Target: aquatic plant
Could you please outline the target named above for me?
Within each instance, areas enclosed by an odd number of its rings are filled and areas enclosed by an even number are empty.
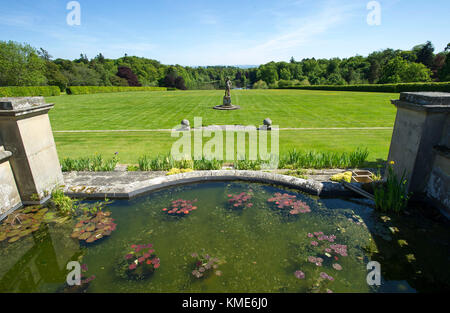
[[[297,270],[294,274],[296,278],[300,279],[304,279],[305,277],[305,273],[300,270]]]
[[[106,237],[110,236],[112,232],[116,230],[117,223],[116,225],[113,221],[115,220],[110,217],[111,212],[106,212],[100,211],[93,215],[84,215],[81,219],[76,225],[71,236],[73,238],[89,244]]]
[[[183,216],[190,214],[190,212],[197,210],[197,206],[192,205],[198,201],[197,199],[193,200],[187,200],[179,199],[177,200],[172,201],[170,209],[166,208],[165,207],[162,211],[168,214],[168,215]]]
[[[213,257],[208,254],[191,253],[191,257],[195,259],[195,267],[193,271],[192,270],[192,275],[196,278],[200,278],[205,277],[214,272],[216,276],[221,276],[222,272],[218,269],[220,264],[225,263],[217,257]]]
[[[253,203],[249,202],[253,197],[253,191],[249,189],[249,192],[243,192],[239,194],[235,195],[236,194],[228,194],[227,197],[229,198],[228,201],[232,208],[237,209],[242,209],[246,207],[249,208],[253,206]]]
[[[297,215],[301,213],[307,213],[311,212],[310,207],[309,205],[302,201],[297,199],[295,195],[290,195],[286,193],[284,194],[279,193],[275,193],[274,197],[271,198],[267,200],[270,203],[274,203],[278,209],[287,210],[285,209],[289,210],[289,214],[293,215]]]
[[[149,243],[150,244],[131,245],[132,251],[128,252],[120,261],[116,270],[119,276],[126,279],[141,280],[148,278],[154,271],[160,267],[160,260],[157,256],[153,248],[153,244]]]
[[[395,162],[391,161],[388,166],[388,170],[387,174],[386,181],[375,185],[374,190],[375,203],[376,209],[382,212],[393,212],[397,214],[401,213],[407,206],[410,196],[407,189],[407,182],[405,178],[405,172],[400,179],[394,172],[394,168]]]
[[[51,193],[50,204],[51,206],[55,208],[62,214],[68,215],[73,214],[75,213],[77,205],[77,200],[72,199],[64,194],[63,190],[62,190],[58,188]]]
[[[0,242],[8,240],[8,243],[13,243],[39,230],[42,223],[44,222],[51,223],[49,222],[63,223],[69,218],[65,217],[59,217],[55,212],[49,212],[48,208],[45,208],[39,205],[40,206],[32,206],[17,210],[9,215],[0,225]]]

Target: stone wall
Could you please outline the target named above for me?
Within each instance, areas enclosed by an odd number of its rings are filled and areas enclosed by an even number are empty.
[[[0,155],[0,199],[4,208],[0,210],[0,220],[5,212],[10,211],[17,206],[17,191],[20,196],[19,200],[24,204],[35,204],[45,202],[49,197],[49,193],[57,186],[63,184],[63,178],[49,119],[48,112],[54,105],[45,103],[44,97],[27,97],[23,98],[0,98],[0,136],[2,140]]]
[[[21,206],[21,201],[12,170],[9,161],[10,156],[11,158],[12,152],[5,151],[0,138],[0,220],[9,212]]]
[[[413,93],[407,92],[400,94],[400,99],[391,101],[396,105],[398,110],[389,155],[389,161],[395,161],[394,170],[399,178],[404,174],[408,184],[408,190],[416,195],[425,195],[436,203],[446,215],[450,216],[450,152],[450,93],[424,92]]]

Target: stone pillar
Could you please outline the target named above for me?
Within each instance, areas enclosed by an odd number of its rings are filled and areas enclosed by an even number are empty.
[[[10,212],[22,206],[22,204],[12,171],[9,160],[12,155],[12,153],[8,151],[5,151],[0,140],[0,221]]]
[[[48,111],[53,108],[53,104],[46,104],[43,97],[30,97],[26,98],[0,98],[0,134],[2,138],[5,149],[12,152],[10,160],[11,166],[20,196],[24,204],[32,204],[44,202],[49,198],[49,193],[57,186],[63,184],[63,178],[49,119],[48,115]]]
[[[398,109],[388,160],[396,162],[394,168],[399,178],[405,172],[408,183],[409,191],[416,193],[427,193],[427,185],[434,166],[436,152],[435,148],[442,144],[444,137],[449,135],[445,133],[445,129],[448,129],[448,117],[450,110],[450,93],[428,92],[406,92],[401,94],[399,100],[393,100],[392,102]]]

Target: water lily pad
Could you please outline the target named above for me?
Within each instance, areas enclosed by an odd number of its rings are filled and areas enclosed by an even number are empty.
[[[58,224],[62,224],[69,220],[71,218],[68,216],[64,217],[61,217],[53,220],[53,222],[57,223]]]
[[[92,233],[90,232],[86,232],[82,234],[79,236],[80,241],[81,240],[86,240],[91,237]]]
[[[416,259],[414,255],[415,254],[409,254],[405,256],[407,257],[406,258],[409,263],[411,263],[415,261],[416,261]]]
[[[96,228],[95,224],[88,224],[87,228],[86,226],[86,231],[89,232],[93,232]]]
[[[13,243],[21,239],[21,237],[19,236],[15,236],[17,237],[12,237],[11,240],[10,238],[8,242],[11,243]]]
[[[94,236],[89,237],[86,241],[86,243],[91,243],[97,240],[98,239]]]
[[[44,220],[46,221],[50,221],[56,218],[56,213],[54,212],[47,212],[43,217]]]
[[[7,235],[7,237],[11,238],[17,236],[20,232],[20,230],[16,230],[9,232]]]
[[[29,233],[30,235],[32,231],[29,229],[25,230],[24,230],[19,233],[19,236],[24,237],[29,235]]]
[[[75,238],[73,239],[80,238],[78,237],[82,234],[80,232],[76,231],[71,234],[71,238]]]
[[[395,234],[399,232],[399,229],[396,227],[389,227],[389,231],[390,230],[392,234]]]

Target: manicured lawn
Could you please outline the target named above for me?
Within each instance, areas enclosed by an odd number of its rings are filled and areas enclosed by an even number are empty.
[[[194,117],[202,116],[204,125],[223,124],[261,125],[265,118],[270,117],[275,124],[283,128],[338,127],[392,127],[395,119],[395,109],[389,99],[398,99],[398,94],[290,90],[241,90],[233,92],[233,103],[241,106],[243,110],[223,112],[211,109],[216,105],[221,104],[223,93],[219,91],[203,91],[149,92],[120,93],[51,97],[47,98],[47,102],[56,103],[55,107],[50,113],[53,130],[100,130],[123,129],[171,129],[183,119],[188,119],[192,122]]]
[[[268,117],[282,128],[379,127],[392,127],[395,120],[395,107],[390,103],[390,99],[398,99],[398,94],[342,92],[285,90],[243,90],[233,92],[233,103],[241,105],[242,110],[227,112],[212,110],[213,105],[221,104],[222,91],[152,92],[121,93],[52,97],[46,101],[55,103],[55,107],[49,114],[54,131],[70,130],[124,130],[169,129],[175,127],[182,119],[187,118],[193,123],[193,117],[202,116],[204,125],[221,124],[261,125],[263,120]],[[171,145],[178,139],[171,137],[170,132],[73,133],[61,133],[55,132],[55,139],[60,158],[69,157],[73,158],[100,153],[107,158],[118,152],[122,163],[136,163],[138,158],[144,154],[153,155],[170,153]],[[280,152],[286,152],[293,149],[306,150],[349,152],[359,147],[367,147],[370,153],[369,161],[386,160],[392,133],[392,129],[364,130],[312,130],[288,130],[280,131]],[[210,139],[204,138],[204,144]]]

